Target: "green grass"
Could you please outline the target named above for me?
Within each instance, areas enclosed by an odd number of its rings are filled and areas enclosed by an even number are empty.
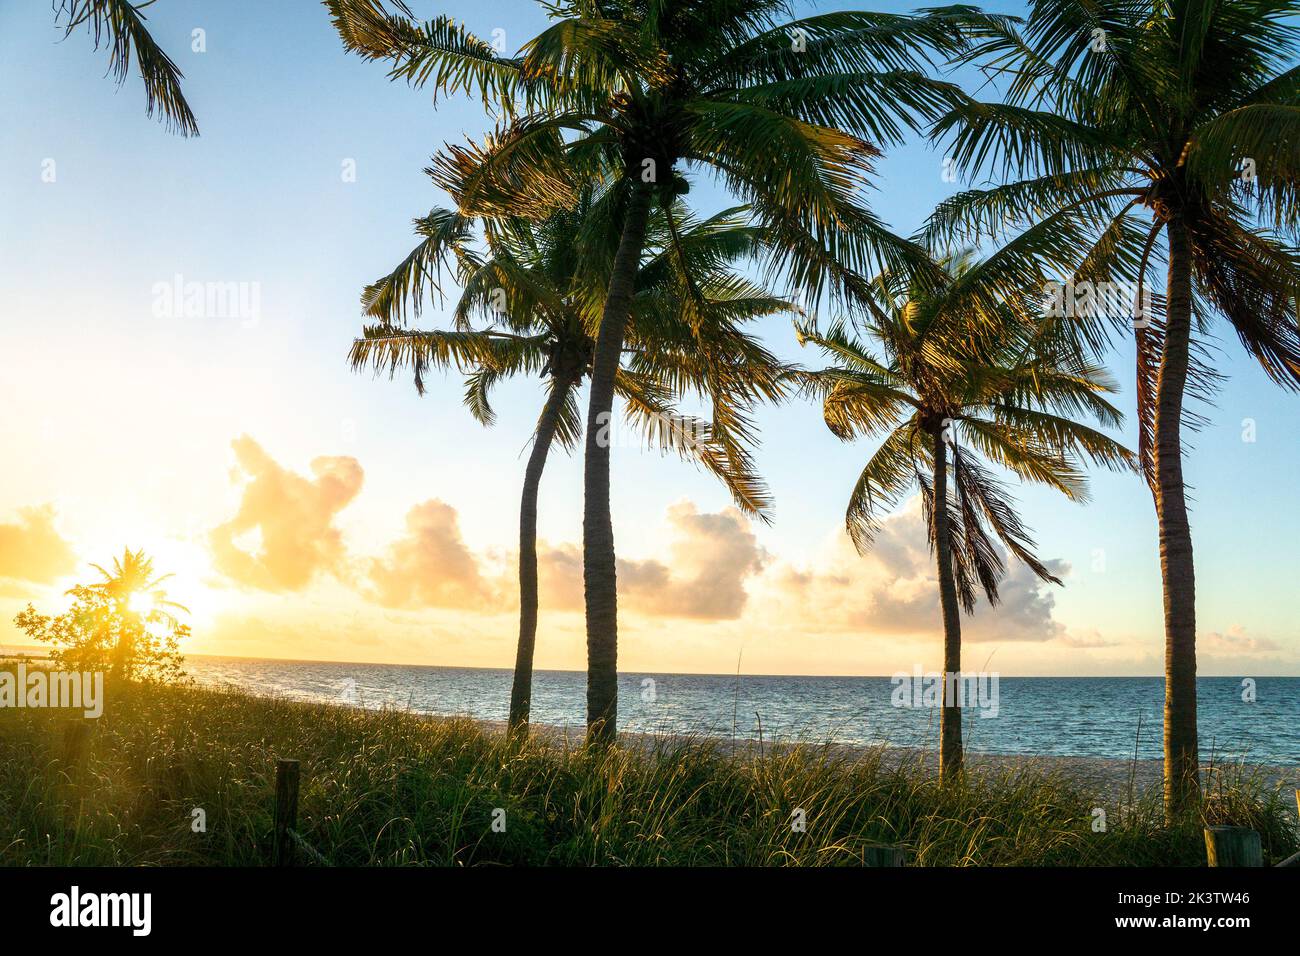
[[[567,750],[546,741],[513,742],[468,720],[436,720],[398,711],[370,712],[185,687],[138,687],[116,694],[106,715],[94,722],[81,756],[70,760],[65,749],[66,710],[0,710],[0,865],[263,865],[269,860],[275,758],[293,757],[303,762],[299,831],[333,865],[839,865],[860,863],[865,845],[900,844],[918,865],[1205,865],[1199,822],[1171,831],[1163,827],[1156,793],[1123,807],[1064,778],[1024,768],[984,774],[945,792],[920,765],[888,766],[876,755],[853,761],[813,746],[731,756],[706,739],[606,751]],[[1268,859],[1277,860],[1297,850],[1297,834],[1284,796],[1251,779],[1218,780],[1206,807],[1211,822],[1247,824],[1262,832]],[[1107,832],[1092,832],[1093,809],[1107,809]],[[206,832],[192,831],[192,810],[206,811]],[[493,811],[505,809],[505,833],[492,832]],[[790,826],[795,808],[806,811],[805,833]]]

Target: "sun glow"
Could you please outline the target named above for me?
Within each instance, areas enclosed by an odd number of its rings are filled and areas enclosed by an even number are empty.
[[[147,618],[157,607],[157,602],[153,593],[138,591],[128,597],[127,606],[130,611]]]

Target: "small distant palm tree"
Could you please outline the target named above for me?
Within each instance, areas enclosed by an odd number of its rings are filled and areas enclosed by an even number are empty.
[[[961,610],[972,613],[980,590],[996,606],[1006,563],[989,532],[1045,582],[1061,583],[1034,554],[1034,544],[1008,492],[980,458],[1009,471],[1023,481],[1045,484],[1080,502],[1088,497],[1082,459],[1117,469],[1133,467],[1132,454],[1104,434],[1073,419],[1082,413],[1109,427],[1120,424],[1121,415],[1103,396],[1116,388],[1102,369],[1083,360],[1073,345],[1033,320],[1030,303],[1017,297],[1001,298],[982,287],[989,279],[982,266],[963,257],[950,262],[944,288],[919,287],[898,275],[881,274],[872,282],[876,296],[864,325],[872,345],[859,340],[843,320],[820,333],[812,322],[796,323],[800,341],[819,345],[837,366],[801,377],[810,391],[822,397],[825,422],[836,437],[885,436],[853,488],[846,514],[847,531],[860,553],[869,549],[884,514],[896,507],[910,488],[918,486],[936,562],[944,636],[945,696],[941,719],[940,779],[949,782],[962,768],[961,704],[949,675],[961,674]]]
[[[422,242],[391,273],[366,288],[362,298],[365,314],[381,320],[354,342],[349,358],[354,369],[412,370],[420,393],[428,370],[456,368],[467,375],[464,402],[477,420],[488,426],[495,420],[489,393],[504,377],[533,374],[545,379],[548,393],[535,429],[521,496],[519,544],[520,626],[509,719],[512,731],[526,730],[529,715],[538,603],[536,536],[539,485],[552,444],[573,450],[582,434],[576,391],[590,372],[609,262],[599,251],[604,233],[617,228],[609,195],[588,191],[573,210],[558,212],[540,222],[477,220],[441,208],[414,222]],[[762,232],[747,225],[738,209],[696,222],[680,207],[670,236],[665,211],[650,223],[650,250],[635,291],[631,330],[615,386],[633,424],[654,444],[697,461],[725,483],[742,511],[763,517],[770,501],[746,447],[751,437],[746,410],[756,402],[781,397],[780,362],[742,328],[748,320],[794,308],[727,270],[762,247]],[[463,290],[454,309],[452,330],[424,331],[404,328],[408,313],[417,319],[425,296],[438,288],[444,272],[454,275]],[[673,402],[686,395],[704,399],[713,409],[709,422],[676,412]]]
[[[1221,315],[1270,378],[1289,391],[1300,390],[1300,255],[1295,244],[1300,212],[1300,7],[1296,0],[1034,0],[1023,27],[997,17],[983,22],[970,54],[1007,82],[1005,103],[962,103],[936,126],[936,136],[953,135],[952,157],[971,176],[988,167],[1020,181],[962,193],[940,207],[930,226],[931,239],[944,239],[1004,221],[1023,232],[1003,246],[1006,275],[1048,264],[1060,275],[1080,281],[1122,281],[1134,290],[1135,313],[1150,313],[1130,328],[1137,345],[1139,452],[1157,510],[1164,607],[1166,686],[1164,738],[1166,815],[1171,822],[1198,806],[1195,584],[1193,549],[1184,484],[1182,428],[1197,421],[1184,407],[1187,394],[1205,394],[1217,377],[1198,353],[1197,333]],[[1162,295],[1143,303],[1149,268],[1163,263]],[[1105,325],[1083,330],[1096,344],[1106,339]]]
[[[161,113],[168,126],[183,136],[198,135],[198,126],[192,111],[181,90],[182,71],[154,40],[146,28],[144,10],[155,0],[133,3],[128,0],[59,0],[55,20],[66,19],[65,38],[84,25],[92,34],[96,50],[106,38],[110,53],[110,72],[120,86],[127,80],[133,56],[145,87],[148,116]]]
[[[128,677],[135,655],[134,643],[138,630],[150,624],[162,624],[175,631],[179,623],[172,611],[188,612],[187,607],[167,599],[166,591],[160,586],[173,575],[155,575],[152,560],[142,549],[134,551],[124,547],[122,558],[114,560],[111,572],[98,564],[91,565],[101,576],[101,581],[85,586],[86,591],[103,597],[115,606],[119,620],[128,622],[128,626],[121,627],[113,657],[113,668],[117,674]]]

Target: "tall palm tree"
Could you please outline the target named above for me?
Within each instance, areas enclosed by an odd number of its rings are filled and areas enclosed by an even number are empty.
[[[941,207],[930,227],[932,240],[1000,221],[1029,226],[1004,247],[1005,276],[1047,264],[1059,274],[1080,281],[1129,282],[1140,310],[1150,268],[1165,263],[1164,292],[1136,328],[1140,454],[1158,517],[1164,608],[1166,680],[1164,739],[1166,813],[1171,822],[1196,804],[1198,789],[1194,562],[1182,467],[1182,427],[1196,422],[1184,406],[1188,391],[1204,390],[1214,377],[1198,358],[1196,333],[1223,316],[1273,381],[1291,390],[1300,387],[1300,328],[1297,324],[1300,260],[1295,244],[1300,217],[1300,31],[1300,2],[1275,0],[1035,0],[1023,29],[997,17],[984,21],[970,53],[1007,82],[1005,102],[961,104],[936,126],[936,136],[952,135],[952,156],[972,176],[988,166],[1024,180],[960,194]],[[1111,330],[1094,323],[1080,332],[1099,348]]]
[[[366,314],[380,320],[354,342],[349,358],[354,368],[412,369],[421,394],[428,369],[456,367],[468,373],[465,403],[483,425],[495,420],[488,393],[503,378],[518,374],[541,374],[549,392],[536,426],[521,493],[519,544],[520,624],[509,718],[511,731],[526,730],[529,717],[538,602],[536,542],[538,491],[552,443],[572,450],[582,433],[576,393],[590,369],[609,265],[599,242],[616,225],[608,196],[588,189],[577,206],[538,222],[482,220],[483,251],[475,240],[475,220],[441,208],[414,222],[422,242],[391,273],[367,287],[362,298]],[[780,398],[780,363],[742,327],[753,318],[790,310],[793,306],[728,271],[731,264],[751,257],[762,248],[763,232],[747,225],[741,210],[730,210],[698,222],[678,203],[675,231],[668,231],[666,210],[650,223],[651,254],[637,281],[630,335],[614,385],[634,424],[655,444],[696,460],[726,483],[741,510],[764,518],[770,500],[748,453],[747,411],[756,401]],[[429,281],[436,288],[446,270],[464,289],[455,307],[450,331],[421,331],[405,328],[408,309],[417,318]],[[671,402],[686,395],[700,396],[712,406],[711,422],[678,413]]]
[[[134,3],[129,0],[60,0],[55,12],[56,20],[65,19],[65,38],[84,25],[93,36],[95,50],[106,39],[110,54],[109,70],[120,87],[128,77],[133,56],[145,86],[147,115],[161,114],[169,128],[185,136],[198,135],[197,121],[181,89],[182,72],[148,32],[144,11],[154,0]]]
[[[841,11],[793,19],[787,0],[563,0],[547,6],[554,23],[508,58],[444,18],[418,25],[400,2],[391,14],[380,0],[326,0],[346,47],[367,58],[389,60],[392,76],[447,91],[476,90],[503,114],[499,130],[482,145],[451,150],[441,172],[462,213],[539,215],[572,204],[575,191],[594,167],[617,170],[622,226],[604,299],[592,368],[584,458],[584,575],[587,621],[589,738],[602,744],[615,739],[617,715],[617,605],[614,543],[610,507],[610,447],[601,438],[614,401],[616,378],[653,207],[669,203],[684,190],[683,171],[693,169],[714,173],[774,237],[772,268],[781,269],[811,302],[827,289],[844,291],[855,275],[916,260],[919,251],[888,233],[856,196],[880,145],[892,143],[952,102],[953,88],[926,76],[927,50],[952,50],[966,8],[920,17]]]
[[[1006,489],[980,460],[981,456],[1024,481],[1049,485],[1077,502],[1087,500],[1083,460],[1117,469],[1132,466],[1132,454],[1104,434],[1075,420],[1086,415],[1109,427],[1120,424],[1121,414],[1102,396],[1116,389],[1102,368],[1086,362],[1071,340],[1034,321],[1030,304],[1021,296],[1004,297],[987,287],[986,265],[961,256],[949,263],[943,287],[936,289],[899,275],[881,274],[873,281],[875,300],[863,325],[878,354],[840,320],[822,334],[811,321],[795,325],[801,341],[819,345],[837,366],[802,378],[811,391],[822,396],[825,423],[837,437],[885,436],[855,483],[846,512],[847,531],[860,553],[869,548],[884,514],[894,508],[913,486],[919,487],[937,571],[944,638],[944,700],[941,715],[940,780],[950,782],[962,767],[960,609],[973,613],[980,589],[995,606],[1006,565],[989,532],[1045,582],[1061,583],[1033,553],[1034,545]]]

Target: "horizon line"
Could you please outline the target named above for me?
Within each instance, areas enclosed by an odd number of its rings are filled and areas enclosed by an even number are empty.
[[[324,664],[385,667],[395,667],[514,672],[511,666],[495,666],[392,662],[269,657],[250,655],[199,653],[184,653],[185,658],[219,659],[294,664]],[[890,679],[901,670],[888,674],[829,674],[675,671],[670,669],[650,670],[620,670],[620,675],[658,675],[737,678],[748,677],[838,679]],[[1124,679],[1164,679],[1165,675],[1157,673],[1149,674],[1086,675],[1072,674],[1005,674],[993,671],[963,670],[963,673],[998,673],[999,678],[1022,679],[1099,680]],[[1300,674],[1243,674],[1198,674],[1198,679],[1234,679],[1241,677],[1288,679],[1300,679]],[[11,650],[20,654],[28,650],[49,652],[44,646],[23,644],[0,644],[0,652]],[[534,667],[533,673],[584,674],[584,669],[546,668]],[[938,673],[934,669],[923,670],[921,674]]]

